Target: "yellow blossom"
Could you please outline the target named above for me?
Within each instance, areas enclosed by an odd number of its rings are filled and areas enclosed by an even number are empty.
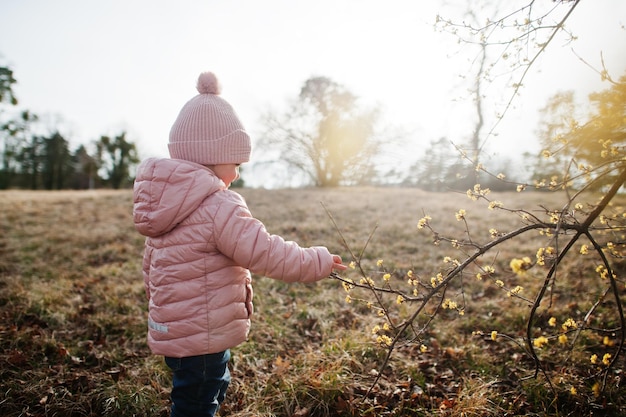
[[[381,344],[382,345],[389,346],[392,344],[392,340],[389,336],[385,335],[381,335],[377,337],[377,343]]]
[[[448,299],[446,299],[442,304],[442,308],[447,309],[456,309],[458,305],[455,301]]]
[[[346,295],[345,299],[346,303],[351,303],[352,301],[352,299],[350,295]]]
[[[604,336],[603,340],[603,344],[606,346],[612,346],[616,343],[614,341],[609,338],[609,336]]]
[[[582,244],[580,250],[580,254],[584,255],[588,254],[588,246],[586,244]]]
[[[512,289],[508,292],[508,296],[510,297],[518,294],[522,292],[523,291],[523,287],[519,286],[516,286],[516,287]]]
[[[423,229],[428,223],[428,221],[432,219],[430,216],[426,215],[418,221],[418,229]]]
[[[526,185],[524,184],[519,184],[518,186],[517,184],[516,190],[518,193],[524,191],[526,189]]]
[[[377,267],[381,267],[382,266],[384,261],[381,259],[379,259],[376,263]]]
[[[609,353],[605,353],[607,354],[604,354],[602,361],[603,364],[607,366],[610,365],[612,355]]]
[[[375,284],[375,282],[369,277],[364,277],[360,279],[360,283],[361,285],[365,285],[374,286]]]
[[[405,300],[403,296],[402,295],[398,295],[396,301],[397,304],[402,304]]]
[[[577,324],[572,318],[568,318],[562,325],[562,329],[565,331],[566,331],[571,328],[573,329],[577,328]]]
[[[543,336],[537,337],[539,338],[534,339],[533,344],[536,348],[541,348],[547,344],[548,344],[549,340],[545,337]]]
[[[542,266],[543,264],[545,249],[544,247],[540,247],[537,251],[536,256],[538,263],[541,262]]]
[[[490,189],[489,188],[481,189],[481,188],[480,184],[475,184],[474,188],[475,192],[479,193],[481,195],[485,196],[489,194],[490,193]]]
[[[601,385],[597,382],[593,384],[592,391],[595,397],[600,397],[601,393]]]
[[[526,271],[532,267],[532,263],[530,258],[528,257],[521,258],[523,259],[513,258],[510,262],[510,267],[512,271],[518,275],[524,275]]]
[[[420,347],[420,352],[423,353],[427,352],[428,348],[423,343]]]
[[[551,237],[553,234],[552,229],[544,229],[539,231],[540,235],[545,236]]]
[[[496,176],[498,178],[496,179],[503,180],[504,180],[506,176],[504,175],[506,174],[500,173]]]
[[[499,201],[491,201],[489,204],[488,208],[491,210],[495,210],[494,209],[503,207],[503,203]]]
[[[608,277],[608,272],[607,268],[603,265],[598,265],[596,268],[596,272],[599,273],[600,277],[603,279],[607,279]]]
[[[351,269],[355,269],[356,267],[356,263],[355,261],[351,261],[349,264],[349,266]]]
[[[545,258],[544,254],[546,250],[546,249],[542,247],[537,250],[536,257],[537,264],[541,266],[545,265]]]
[[[590,362],[593,364],[597,364],[598,362],[598,358],[597,354],[592,354],[590,358]]]
[[[383,276],[383,280],[388,282],[390,280],[391,276],[389,273],[385,273]]]
[[[555,317],[551,317],[548,322],[548,323],[551,327],[555,327],[557,323],[557,319]]]
[[[474,201],[476,201],[478,199],[476,195],[473,193],[471,189],[468,189],[466,193],[468,197],[469,198]]]
[[[457,221],[461,221],[462,220],[465,218],[466,212],[464,209],[460,209],[455,215]]]
[[[549,184],[551,188],[555,188],[558,184],[558,177],[556,176],[552,176],[551,179],[550,184]]]
[[[380,327],[379,325],[375,325],[372,329],[372,334],[376,334],[380,331]]]
[[[612,255],[619,256],[621,255],[615,243],[611,242],[607,242],[606,247],[606,248]]]
[[[495,283],[497,286],[502,288],[503,286],[504,288],[504,282],[501,280],[496,280]]]
[[[456,259],[452,258],[449,256],[445,256],[443,260],[443,263],[451,263],[456,266],[457,266],[461,263]]]
[[[494,228],[490,228],[492,229],[489,229],[489,233],[492,238],[496,238],[499,234],[498,230]]]
[[[413,272],[414,271],[411,270],[407,271],[407,276],[410,278],[414,277],[413,276]]]
[[[474,201],[476,201],[477,200],[479,196],[484,196],[490,193],[490,191],[487,187],[487,189],[481,189],[481,188],[480,184],[475,184],[473,188],[473,191],[472,189],[468,189],[466,193],[468,197]]]
[[[577,394],[577,391],[575,387],[572,386],[570,389],[570,394],[574,396],[578,395]]]
[[[492,331],[491,334],[491,340],[496,341],[498,333],[497,331]]]
[[[558,337],[558,342],[561,344],[566,344],[568,340],[568,339],[567,335],[563,334],[560,334]]]

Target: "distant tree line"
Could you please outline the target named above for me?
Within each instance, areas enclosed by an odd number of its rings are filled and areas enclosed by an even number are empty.
[[[0,118],[0,189],[19,188],[38,190],[112,188],[117,189],[131,186],[133,179],[132,170],[139,160],[135,144],[128,141],[125,131],[113,137],[102,136],[94,142],[91,151],[83,144],[71,150],[69,142],[58,130],[45,134],[37,134],[39,117],[28,110],[23,110],[16,115]],[[5,115],[5,106],[15,106],[18,102],[11,87],[16,81],[10,68],[0,66],[0,106],[0,117]]]
[[[430,191],[464,191],[477,184],[495,191],[511,189],[512,184],[536,185],[537,189],[549,189],[555,177],[562,176],[564,169],[570,170],[575,159],[578,168],[588,166],[588,170],[602,165],[622,154],[625,143],[623,121],[626,116],[626,76],[617,80],[609,79],[610,89],[589,95],[585,108],[589,114],[574,111],[578,106],[572,92],[560,92],[553,97],[541,111],[542,119],[538,128],[538,138],[545,151],[538,155],[521,154],[516,162],[506,159],[489,163],[489,169],[485,168],[478,138],[482,127],[481,94],[476,94],[477,121],[474,134],[458,143],[445,137],[431,141],[422,155],[416,156],[414,165],[402,171],[384,151],[391,146],[401,150],[403,141],[417,139],[404,137],[397,129],[380,126],[380,111],[376,108],[363,108],[358,97],[341,85],[326,77],[312,77],[303,84],[299,96],[291,102],[288,111],[281,113],[269,111],[264,116],[265,129],[260,136],[258,146],[262,153],[259,163],[275,166],[277,185],[284,185],[296,177],[296,185],[324,187],[366,185],[397,185],[415,187]],[[58,131],[38,135],[38,117],[27,110],[9,118],[3,117],[5,108],[18,104],[11,86],[16,82],[9,68],[0,66],[0,188],[57,189],[122,188],[132,186],[135,166],[140,162],[135,144],[128,140],[124,131],[114,137],[102,136],[88,148],[83,144],[71,150],[68,140]],[[571,175],[572,186],[585,187],[589,182],[588,175]],[[510,181],[521,172],[526,178]],[[606,183],[610,182],[613,176],[606,174]],[[242,179],[234,186],[245,186]],[[594,187],[601,187],[602,182],[594,182]],[[480,93],[480,83],[474,88]],[[598,148],[606,149],[601,153],[596,152]]]

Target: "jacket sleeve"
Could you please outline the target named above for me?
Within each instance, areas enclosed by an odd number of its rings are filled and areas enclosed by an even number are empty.
[[[313,282],[329,276],[333,263],[332,256],[326,248],[321,246],[302,248],[297,243],[290,241],[285,241],[282,237],[268,233],[265,227],[259,220],[252,217],[243,199],[235,193],[225,192],[231,195],[219,204],[214,217],[215,224],[214,229],[217,249],[240,266],[244,267],[256,274],[289,282]]]

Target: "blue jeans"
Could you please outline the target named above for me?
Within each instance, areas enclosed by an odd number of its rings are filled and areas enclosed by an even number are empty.
[[[171,417],[210,417],[214,416],[223,400],[230,381],[230,373],[228,367],[230,356],[230,350],[219,353],[180,358],[165,357],[165,362],[173,370],[173,386],[171,394],[172,404]]]

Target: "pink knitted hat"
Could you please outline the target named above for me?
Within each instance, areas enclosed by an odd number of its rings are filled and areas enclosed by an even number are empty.
[[[249,161],[251,149],[251,141],[232,107],[225,100],[220,97],[220,86],[216,77],[212,72],[205,72],[200,74],[197,84],[198,95],[191,99],[184,105],[172,127],[170,133],[168,146],[171,158],[185,160],[205,165],[228,164],[237,164]]]

